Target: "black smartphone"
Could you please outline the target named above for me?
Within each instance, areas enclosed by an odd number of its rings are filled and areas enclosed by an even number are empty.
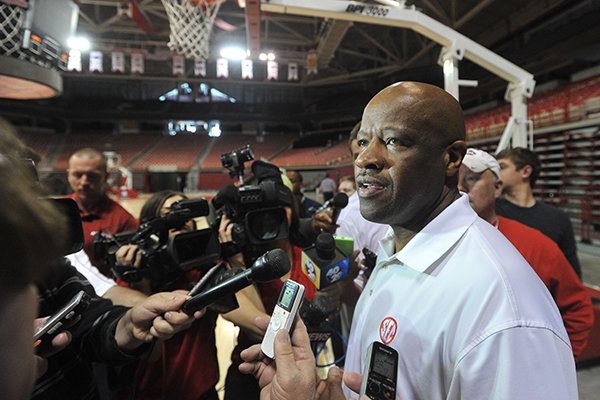
[[[364,256],[364,266],[371,270],[375,267],[377,258],[377,254],[365,247],[361,250]]]
[[[398,354],[396,350],[391,347],[377,341],[375,341],[370,346],[368,350],[361,388],[360,395],[373,400],[394,400],[396,395],[396,383],[398,363]]]
[[[78,318],[85,309],[89,306],[91,299],[86,292],[80,291],[66,304],[58,311],[49,317],[40,329],[34,333],[34,346],[36,353],[41,354],[49,348],[53,338],[61,332],[73,326],[78,322]]]

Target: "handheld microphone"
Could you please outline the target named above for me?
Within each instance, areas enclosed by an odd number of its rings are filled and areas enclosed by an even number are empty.
[[[348,196],[344,193],[340,192],[336,194],[335,194],[333,198],[331,199],[331,203],[330,207],[333,209],[332,220],[333,224],[335,224],[337,220],[342,209],[347,206],[348,202]]]
[[[322,289],[347,277],[349,264],[349,257],[338,248],[333,237],[330,233],[324,232],[318,236],[314,245],[304,249],[302,253],[302,269],[318,290]]]
[[[255,261],[251,268],[247,269],[231,278],[224,281],[213,287],[190,298],[183,305],[181,310],[188,314],[191,314],[209,305],[223,297],[236,292],[254,283],[271,281],[281,277],[290,271],[291,266],[290,261],[285,251],[281,249],[275,249],[265,253]]]

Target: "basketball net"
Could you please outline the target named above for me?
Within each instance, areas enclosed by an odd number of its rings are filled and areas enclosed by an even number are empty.
[[[208,59],[210,55],[210,38],[214,21],[223,0],[161,0],[164,6],[170,23],[170,40],[167,46],[173,51],[188,58],[197,58]]]
[[[22,40],[22,29],[24,21],[25,11],[24,9],[16,5],[6,4],[0,0],[0,54],[9,55],[16,58],[18,58],[25,55],[21,50]]]

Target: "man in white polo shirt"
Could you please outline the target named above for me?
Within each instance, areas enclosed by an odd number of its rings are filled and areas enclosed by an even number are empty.
[[[362,214],[367,220],[390,225],[392,229],[380,243],[377,264],[357,303],[349,339],[344,378],[351,388],[344,388],[346,396],[357,398],[357,376],[351,372],[364,372],[368,348],[376,340],[396,349],[399,355],[396,394],[402,400],[559,399],[576,399],[578,395],[574,362],[567,334],[552,297],[520,254],[497,229],[477,216],[469,204],[468,196],[457,191],[458,171],[466,151],[464,118],[459,103],[448,93],[437,87],[422,83],[402,82],[383,89],[370,101],[365,109],[357,139],[361,150],[354,164]],[[280,388],[286,384],[284,371],[288,371],[290,351],[285,352],[285,335],[277,335],[276,365],[264,363],[252,348],[242,355],[246,363],[239,368],[255,374],[272,399],[291,398]],[[318,390],[330,399],[340,399],[339,374],[330,373],[328,390]],[[304,391],[297,382],[289,391],[307,394],[293,399],[310,398],[309,385]],[[294,350],[295,364],[301,372],[307,368],[298,361],[304,352]],[[302,348],[301,330],[292,336],[292,345]]]
[[[366,219],[390,225],[394,231],[381,241],[378,262],[357,304],[347,353],[346,370],[360,372],[364,370],[367,349],[373,341],[379,341],[396,349],[400,356],[396,394],[402,399],[571,399],[577,397],[575,370],[568,337],[555,304],[545,287],[515,248],[492,226],[478,217],[469,205],[468,196],[458,194],[458,170],[466,150],[464,121],[459,103],[448,93],[434,86],[408,82],[390,86],[375,96],[366,107],[357,139],[361,150],[355,162],[355,172],[359,189],[361,212]]]

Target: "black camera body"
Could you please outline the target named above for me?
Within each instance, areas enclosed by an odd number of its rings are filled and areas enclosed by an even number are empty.
[[[219,215],[226,214],[231,220],[233,224],[233,243],[239,247],[243,247],[247,245],[258,245],[273,241],[289,238],[289,228],[285,208],[292,205],[292,193],[282,182],[279,169],[274,165],[261,161],[255,161],[251,167],[258,181],[257,185],[245,185],[238,187],[231,184],[223,188],[213,199],[213,204]]]
[[[231,177],[234,178],[241,178],[243,175],[245,162],[250,161],[256,159],[250,145],[246,145],[246,146],[228,153],[223,153],[220,157],[221,163],[223,167],[228,169]]]
[[[95,257],[103,259],[109,264],[117,277],[128,282],[136,282],[144,278],[148,279],[155,285],[159,286],[167,284],[177,279],[185,272],[191,269],[212,267],[220,256],[220,247],[217,236],[211,228],[182,233],[174,236],[169,236],[169,229],[180,229],[188,221],[194,218],[208,215],[209,209],[207,201],[203,199],[188,199],[176,202],[171,207],[171,211],[164,216],[156,218],[143,224],[134,232],[130,232],[113,235],[102,232],[94,236],[94,251]],[[116,251],[124,244],[134,244],[138,246],[142,256],[142,264],[139,268],[117,265],[115,255]]]

